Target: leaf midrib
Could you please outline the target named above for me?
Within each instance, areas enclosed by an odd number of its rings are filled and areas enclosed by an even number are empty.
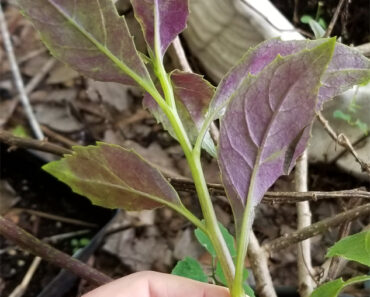
[[[102,181],[87,179],[81,178],[77,178],[71,177],[74,179],[81,182],[88,183],[98,184],[100,186],[115,188],[124,191],[138,195],[140,195],[159,203],[173,207],[180,206],[172,202],[151,194],[137,190],[126,184],[120,185]]]
[[[66,13],[64,10],[51,0],[48,0],[49,4],[61,15],[71,24],[83,35],[91,42],[120,69],[128,75],[142,86],[146,86],[148,82],[142,78],[134,71],[130,68],[121,60],[114,55],[107,47],[103,45],[92,35],[84,29],[84,27]]]

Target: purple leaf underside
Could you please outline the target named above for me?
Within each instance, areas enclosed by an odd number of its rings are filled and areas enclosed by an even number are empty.
[[[137,85],[132,77],[136,77],[144,81],[150,82],[151,78],[135,47],[124,17],[119,16],[112,0],[99,0],[95,1],[87,0],[17,0],[24,13],[32,22],[41,35],[41,38],[54,56],[85,76],[90,77],[96,80],[115,82],[126,84]]]
[[[160,52],[160,58],[162,58],[168,47],[176,37],[180,33],[185,29],[188,15],[188,0],[131,0],[134,9],[135,15],[143,30],[145,39],[152,53],[155,53],[156,39],[157,37],[158,48]]]
[[[212,100],[210,107],[211,112],[215,112],[219,115],[221,111],[238,88],[249,74],[256,75],[275,59],[276,55],[286,56],[297,53],[302,50],[307,49],[311,49],[321,44],[325,43],[327,39],[291,41],[284,41],[277,39],[272,39],[264,42],[254,48],[251,48],[242,58],[237,65],[232,68],[225,76],[220,83]],[[370,80],[370,61],[354,49],[337,42],[331,62],[322,78],[322,84],[318,96],[318,104],[317,108],[320,109],[323,103],[347,90],[357,84],[361,84]]]
[[[119,146],[102,143],[98,143],[97,146],[89,146],[85,147],[79,146],[73,147],[73,153],[64,157],[60,160],[51,162],[45,165],[43,169],[71,187],[73,191],[90,199],[92,203],[101,206],[108,208],[121,208],[127,210],[135,210],[152,209],[164,205],[181,205],[178,195],[174,189],[156,168],[151,165],[143,159],[138,154],[131,150],[127,150]]]
[[[234,93],[232,98],[221,121],[220,135],[218,156],[222,179],[228,198],[232,206],[237,226],[240,225],[247,199],[251,199],[252,206],[257,205],[270,186],[276,181],[278,177],[289,172],[297,157],[305,148],[308,138],[302,141],[302,135],[311,124],[314,118],[318,92],[320,85],[320,79],[325,71],[334,51],[335,41],[331,39],[311,49],[301,51],[297,54],[284,57],[278,56],[256,76],[250,75],[245,78]]]
[[[201,76],[196,74],[174,70],[170,76],[173,88],[177,108],[179,116],[192,143],[195,143],[199,131],[204,121],[208,108],[210,102],[214,94],[214,87]],[[157,121],[162,123],[165,129],[175,138],[176,138],[175,134],[167,118],[156,102],[154,100],[149,94],[144,94],[143,105],[150,110],[157,120]],[[216,152],[213,142],[209,134],[207,134],[203,143],[203,148],[212,155],[215,156]]]

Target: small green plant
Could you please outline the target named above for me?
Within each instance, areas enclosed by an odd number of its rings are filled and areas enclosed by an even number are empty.
[[[75,238],[71,240],[70,244],[73,249],[72,253],[74,254],[78,251],[86,246],[90,243],[90,239],[86,238],[81,238],[79,239]]]
[[[226,285],[230,290],[232,297],[253,296],[253,292],[245,285],[246,273],[244,265],[255,209],[268,189],[281,175],[289,173],[305,149],[310,136],[310,130],[317,111],[321,109],[323,103],[356,84],[370,80],[370,62],[354,50],[336,42],[334,38],[298,41],[269,40],[248,51],[215,88],[200,75],[174,70],[168,74],[163,63],[164,54],[175,37],[185,28],[188,15],[188,4],[186,0],[132,0],[135,15],[142,28],[147,45],[148,56],[137,51],[124,18],[119,16],[111,0],[18,0],[22,11],[33,23],[52,54],[81,73],[96,80],[117,82],[141,87],[144,92],[144,105],[181,145],[192,175],[203,214],[202,219],[195,216],[182,202],[178,194],[161,172],[135,152],[116,145],[99,143],[95,146],[74,146],[72,154],[43,166],[45,170],[70,186],[74,191],[87,197],[95,204],[105,207],[132,210],[152,209],[164,205],[181,214],[197,227],[196,235],[201,244],[207,249],[214,259],[213,279],[218,283]],[[233,211],[236,233],[235,240],[218,223],[207,186],[201,163],[202,148],[218,159],[222,180]],[[173,270],[178,275],[190,270],[195,279],[206,282],[208,278],[194,259],[186,258]],[[218,148],[214,144],[209,132],[210,123],[219,118],[221,126]]]
[[[314,17],[310,15],[306,14],[301,17],[300,21],[305,24],[308,24],[313,32],[316,38],[320,38],[324,36],[327,25],[325,20],[322,16],[323,12],[323,8],[324,4],[323,1],[319,1],[315,17]]]
[[[364,122],[356,115],[358,112],[362,107],[356,103],[356,97],[360,86],[358,86],[357,85],[355,94],[352,99],[348,106],[345,110],[337,109],[333,112],[333,117],[344,121],[351,126],[354,126],[358,128],[363,134],[367,136],[369,131],[369,127],[368,127],[367,123]]]
[[[326,256],[329,257],[339,256],[351,261],[355,261],[370,268],[370,229],[345,238],[336,243],[335,245],[330,248]],[[342,289],[346,288],[345,287],[353,284],[370,280],[370,275],[361,275],[349,279],[345,281],[341,278],[328,282],[324,284],[319,287],[312,293],[310,297],[319,297],[323,296],[328,297],[337,297]]]

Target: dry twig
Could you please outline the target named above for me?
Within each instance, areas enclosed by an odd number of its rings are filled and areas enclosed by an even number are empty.
[[[16,59],[11,41],[2,7],[0,2],[0,27],[3,38],[4,45],[8,56],[12,72],[14,77],[15,83],[19,93],[20,98],[31,127],[37,139],[43,139],[44,137],[43,132],[42,132],[38,122],[33,111],[27,95],[19,68]]]
[[[310,239],[306,239],[298,245],[297,259],[298,273],[298,289],[301,297],[307,297],[312,293],[313,289],[313,281],[311,276],[312,272],[312,268],[311,249]],[[306,149],[303,154],[297,161],[295,168],[295,190],[299,192],[307,192],[308,188],[308,156]],[[311,225],[311,213],[309,203],[309,201],[302,202],[298,202],[296,205],[297,211],[297,230],[300,230]]]
[[[261,202],[268,203],[295,203],[303,201],[316,201],[326,199],[348,199],[352,198],[357,199],[370,199],[370,192],[365,191],[358,189],[352,189],[354,190],[333,191],[329,191],[291,192],[267,192]],[[33,149],[51,153],[62,157],[65,154],[71,154],[72,150],[60,146],[49,142],[17,137],[6,131],[0,131],[0,141],[14,147]],[[195,185],[191,179],[173,177],[165,174],[168,180],[178,191],[195,192]],[[225,191],[222,184],[207,183],[208,187],[211,194],[217,196],[226,196]]]
[[[343,5],[346,1],[347,0],[339,0],[339,2],[337,6],[333,16],[331,20],[323,37],[329,37],[331,35],[332,31],[333,30],[336,23],[339,15],[342,9]]]
[[[294,232],[271,241],[263,246],[268,252],[271,252],[280,250],[309,238],[313,237],[324,232],[333,227],[335,227],[347,221],[351,221],[358,218],[366,215],[370,215],[370,203],[368,203],[336,215],[313,224],[303,229]]]
[[[47,219],[61,222],[73,225],[85,227],[90,228],[98,228],[98,225],[93,223],[89,223],[81,220],[75,219],[70,218],[52,214],[43,212],[41,211],[31,209],[17,208],[13,208],[8,212],[8,214],[10,213],[14,214],[24,212],[38,217]]]
[[[97,286],[100,286],[109,282],[113,279],[82,262],[60,251],[41,241],[12,222],[4,217],[0,216],[0,234],[20,247],[29,251],[33,254],[38,256],[47,261],[57,266],[67,270]]]
[[[362,171],[368,173],[366,174],[370,174],[370,164],[367,163],[360,158],[358,154],[353,147],[350,141],[346,135],[342,133],[341,134],[337,134],[330,125],[329,123],[322,114],[323,113],[319,112],[318,111],[317,116],[319,120],[322,124],[324,128],[328,133],[333,140],[334,140],[340,145],[345,148],[348,152],[350,152],[361,167]]]
[[[253,231],[252,232],[249,240],[248,251],[248,256],[256,281],[256,289],[260,297],[277,297],[272,280],[271,275],[268,268],[268,254],[260,245]]]
[[[68,154],[72,153],[72,151],[63,147],[43,140],[41,141],[32,139],[16,137],[11,134],[11,133],[4,131],[0,131],[0,142],[6,143],[11,146],[16,147],[39,150],[39,151],[48,152],[57,155],[63,156],[64,154]]]
[[[29,94],[37,87],[44,78],[50,71],[53,68],[57,61],[55,58],[51,57],[50,57],[40,69],[36,75],[29,81],[25,88],[26,93]]]
[[[345,258],[337,256],[327,259],[331,262],[329,263],[327,271],[324,270],[324,277],[321,281],[321,283],[325,282],[326,279],[331,280],[332,280],[336,279],[340,272],[345,266],[347,262]],[[339,235],[337,239],[337,241],[338,241],[347,236],[350,234],[351,227],[352,225],[352,221],[346,221],[340,226],[339,231]],[[347,206],[357,207],[357,206],[361,205],[362,199],[361,199],[354,201],[352,199],[347,202]],[[324,265],[322,266],[325,266],[325,262]]]
[[[79,144],[73,141],[58,133],[54,131],[43,125],[41,125],[41,128],[42,130],[48,138],[50,138],[68,147],[71,147]]]
[[[42,260],[40,257],[35,257],[29,268],[24,277],[22,281],[14,290],[9,296],[10,297],[20,297],[24,295],[34,274]]]

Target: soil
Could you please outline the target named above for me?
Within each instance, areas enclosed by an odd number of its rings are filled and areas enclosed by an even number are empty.
[[[53,118],[42,123],[54,132],[48,134],[49,139],[65,146],[70,142],[86,145],[101,140],[134,148],[152,162],[178,175],[189,176],[181,151],[177,143],[142,109],[140,96],[136,89],[117,89],[117,85],[110,85],[109,89],[116,89],[126,106],[117,106],[114,96],[104,93],[101,87],[96,87],[96,97],[85,91],[93,86],[90,81],[70,73],[69,79],[65,73],[58,77],[59,63],[30,95],[33,107],[42,107],[44,114],[58,112],[58,122]],[[138,215],[139,225],[125,216],[117,225],[132,226],[124,231],[106,237],[106,241],[90,259],[90,264],[115,278],[128,274],[142,268],[170,272],[182,251],[191,249],[205,267],[211,266],[209,256],[199,248],[193,237],[185,237],[187,231],[192,229],[184,219],[164,208],[154,211],[149,219],[143,215]],[[18,150],[9,154],[1,145],[1,178],[9,182],[21,199],[15,207],[34,210],[93,223],[102,226],[111,218],[113,212],[94,207],[85,199],[70,192],[69,188],[58,182],[40,169],[42,162],[31,154]],[[260,241],[270,240],[295,229],[296,215],[295,205],[261,205],[258,210],[254,227]],[[342,35],[345,43],[357,45],[370,41],[370,21],[368,0],[357,0],[350,3],[334,28],[333,35]],[[7,296],[21,281],[33,258],[0,237],[0,296]],[[316,164],[310,166],[309,188],[313,190],[340,190],[364,187],[370,190],[369,182],[361,181],[339,170],[334,165]],[[46,238],[54,235],[81,230],[86,228],[43,218],[23,212],[9,212],[7,216],[39,238]],[[9,5],[6,11],[9,28],[12,34],[17,56],[21,58],[41,47],[39,40],[28,22],[24,20],[13,6]],[[275,284],[279,286],[289,286],[294,297],[296,281],[296,248],[291,248],[272,256],[270,266]],[[17,95],[11,83],[11,74],[4,55],[0,48],[0,60],[5,61],[0,68],[0,109],[4,109]],[[36,297],[41,290],[60,270],[42,261],[24,297]],[[296,2],[299,18],[304,14],[316,15],[318,1],[272,0],[291,21]],[[313,221],[331,216],[350,206],[347,201],[322,201],[312,205]],[[21,63],[21,69],[26,83],[36,75],[50,57],[45,52]],[[327,248],[338,238],[335,230],[312,240],[315,251],[314,265],[321,265]],[[18,105],[2,125],[0,116],[0,126],[9,130],[19,126],[26,127],[26,121],[22,108]],[[220,221],[232,231],[230,206],[215,197],[216,212]],[[204,162],[208,182],[219,182],[215,162],[205,158]],[[338,1],[324,1],[322,17],[329,23]],[[199,214],[199,207],[193,194],[181,193],[184,203]],[[83,281],[64,297],[74,297],[90,288]],[[74,251],[70,239],[57,242],[56,247],[70,254]],[[354,232],[370,223],[370,217],[355,222],[352,227]],[[292,177],[285,177],[275,185],[275,189],[291,185]],[[305,25],[296,21],[297,26],[306,31],[311,30]],[[111,245],[114,237],[121,245],[117,248]],[[91,238],[98,228],[81,237]],[[158,257],[147,257],[155,249]],[[144,248],[150,244],[151,252]],[[128,254],[134,250],[137,254]],[[129,256],[122,256],[126,252]]]
[[[345,1],[337,22],[334,27],[332,32],[332,36],[341,36],[343,43],[351,45],[360,45],[370,41],[370,9],[368,0],[357,0],[355,1]],[[319,3],[323,6],[322,7],[320,15],[328,25],[336,9],[339,2],[338,0],[324,0],[326,1],[314,0],[305,1],[299,0],[271,0],[282,13],[299,28],[311,33],[309,26],[299,21],[302,15],[311,15],[314,19],[317,14]],[[296,10],[298,18],[296,21],[294,18],[294,11]]]
[[[75,247],[71,244],[72,240],[84,238],[91,239],[97,231],[109,221],[112,216],[112,211],[92,206],[87,199],[72,193],[70,189],[53,178],[41,169],[41,165],[45,162],[31,153],[21,150],[14,151],[9,153],[4,145],[1,145],[1,153],[0,157],[1,163],[1,179],[7,181],[16,191],[16,195],[21,198],[16,209],[34,210],[44,213],[71,219],[77,219],[83,222],[92,223],[96,227],[89,227],[62,222],[57,219],[48,219],[35,215],[30,214],[24,211],[19,212],[14,209],[6,215],[20,226],[38,238],[48,238],[55,235],[84,230],[89,232],[79,235],[59,241],[53,246],[71,255]],[[8,296],[22,280],[34,257],[28,253],[20,250],[2,237],[0,237],[0,277],[3,281],[2,296]],[[25,295],[29,297],[37,296],[46,285],[59,273],[61,269],[42,261]]]

